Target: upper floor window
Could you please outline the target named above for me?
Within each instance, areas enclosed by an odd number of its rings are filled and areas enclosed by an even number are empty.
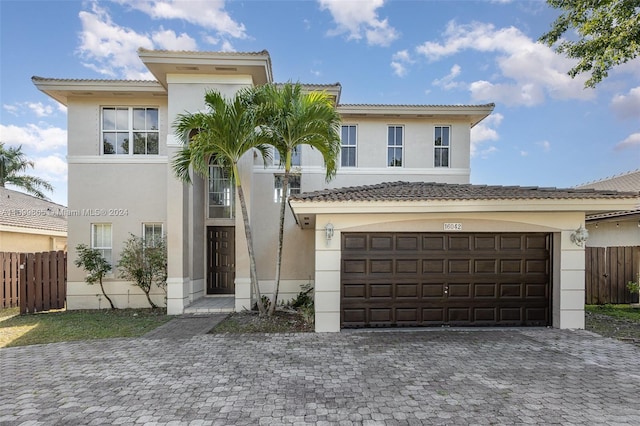
[[[301,176],[298,174],[290,174],[288,180],[287,193],[287,197],[292,194],[299,194],[301,191]],[[274,186],[274,202],[280,203],[282,201],[283,189],[283,183],[284,175],[280,174],[273,175],[275,179]]]
[[[356,155],[357,151],[356,136],[356,125],[346,125],[341,127],[341,167],[356,167]]]
[[[102,107],[102,128],[103,154],[117,154],[121,155],[138,154],[159,154],[158,108],[132,107]]]
[[[402,167],[403,161],[403,126],[388,126],[388,156],[387,163],[388,167]]]
[[[163,227],[162,223],[144,223],[143,226],[143,237],[142,237],[146,247],[156,247],[158,243],[162,240],[163,236]]]
[[[209,211],[209,218],[234,218],[234,207],[235,197],[234,186],[227,169],[221,166],[215,165],[209,165],[208,207]]]
[[[112,225],[109,223],[93,223],[91,226],[91,248],[99,250],[104,259],[112,265]]]
[[[297,167],[301,166],[301,146],[295,146],[292,152],[291,163],[291,167]],[[280,154],[278,150],[274,148],[273,151],[273,165],[278,166],[280,165]]]
[[[450,126],[436,126],[435,129],[434,156],[434,167],[449,167],[450,153]]]

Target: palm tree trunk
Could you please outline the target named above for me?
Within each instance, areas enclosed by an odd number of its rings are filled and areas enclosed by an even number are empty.
[[[253,243],[252,236],[247,209],[243,189],[240,182],[236,163],[233,167],[234,176],[236,176],[236,185],[241,208],[247,245],[250,264],[250,274],[251,286],[252,286],[257,299],[257,304],[260,315],[266,314],[264,305],[263,305],[257,277],[257,270],[254,251],[253,250]]]
[[[282,193],[280,209],[279,226],[278,244],[276,265],[275,280],[272,300],[269,311],[269,316],[273,315],[278,299],[281,274],[281,270],[283,246],[283,242],[284,226],[286,207],[289,173],[289,172],[285,165],[285,171],[282,184]]]

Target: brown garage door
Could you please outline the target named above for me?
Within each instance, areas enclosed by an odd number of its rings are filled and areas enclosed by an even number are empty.
[[[545,326],[550,324],[550,295],[551,287],[550,254],[551,234],[541,233],[343,233],[342,239],[341,294],[341,327],[400,326]]]

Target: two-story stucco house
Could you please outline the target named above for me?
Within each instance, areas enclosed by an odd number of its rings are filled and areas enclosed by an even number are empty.
[[[341,85],[306,85],[307,90],[325,90],[334,96],[343,121],[340,167],[334,180],[326,184],[320,154],[303,147],[295,159],[299,173],[292,181],[287,217],[281,294],[286,298],[295,295],[305,282],[315,286],[316,331],[339,331],[342,327],[414,325],[550,325],[563,328],[584,327],[584,250],[575,232],[585,224],[585,214],[634,208],[638,194],[609,192],[470,185],[470,129],[492,113],[494,105],[348,105],[340,103]],[[153,81],[76,80],[33,77],[36,87],[68,107],[69,210],[69,242],[68,305],[70,309],[98,307],[97,291],[84,283],[84,272],[73,267],[74,247],[80,243],[91,244],[115,263],[129,232],[150,239],[166,233],[168,245],[168,314],[181,314],[192,302],[213,294],[232,294],[237,310],[251,307],[251,296],[247,250],[241,217],[236,208],[235,192],[224,171],[211,166],[209,181],[198,179],[190,186],[175,179],[169,163],[181,145],[171,128],[177,114],[202,110],[207,88],[231,95],[243,87],[273,82],[271,58],[267,52],[247,53],[178,52],[140,50],[139,57],[157,80]],[[242,159],[241,175],[247,196],[261,287],[267,291],[273,285],[282,171],[276,166],[265,167],[255,152]],[[145,306],[144,296],[116,276],[107,281],[106,288],[118,307]],[[161,303],[164,295],[158,291],[154,296]]]

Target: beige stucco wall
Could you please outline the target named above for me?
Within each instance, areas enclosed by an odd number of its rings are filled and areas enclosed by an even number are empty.
[[[554,236],[552,300],[552,325],[557,328],[584,328],[584,249],[570,242],[570,235],[576,227],[576,223],[584,223],[584,213],[557,213],[449,213],[445,215],[434,213],[380,214],[337,214],[317,215],[316,220],[315,237],[316,259],[315,286],[316,332],[336,332],[340,330],[340,244],[342,232],[443,232],[443,222],[462,222],[463,232],[550,232]],[[324,227],[328,222],[334,225],[334,236],[331,241],[326,242]]]
[[[160,140],[166,139],[167,120],[166,115],[166,99],[161,98],[144,101],[129,99],[96,99],[88,100],[70,98],[68,108],[68,195],[68,230],[69,234],[68,281],[68,309],[79,309],[104,307],[104,299],[101,304],[95,294],[100,293],[99,289],[84,283],[85,272],[74,265],[77,256],[75,248],[78,244],[91,245],[91,223],[112,223],[112,263],[117,264],[122,246],[130,233],[141,236],[143,223],[162,223],[166,233],[166,174],[167,166],[166,147],[160,144],[159,155],[130,156],[100,155],[101,106],[143,106],[159,108]],[[136,288],[118,278],[115,270],[105,281],[105,288],[120,306],[135,307],[148,307],[145,296],[136,297]],[[159,303],[164,304],[164,293],[155,296]]]
[[[35,230],[31,232],[20,231],[16,229],[11,230],[0,229],[0,252],[19,252],[28,253],[52,251],[67,250],[67,240],[66,233],[60,232],[55,232],[50,235],[48,234],[34,233],[37,232],[47,232],[45,231]]]
[[[586,244],[591,247],[611,247],[636,246],[640,246],[640,219],[634,219],[630,220],[610,221],[603,221],[596,224],[592,222],[586,226],[589,233],[589,237]]]

